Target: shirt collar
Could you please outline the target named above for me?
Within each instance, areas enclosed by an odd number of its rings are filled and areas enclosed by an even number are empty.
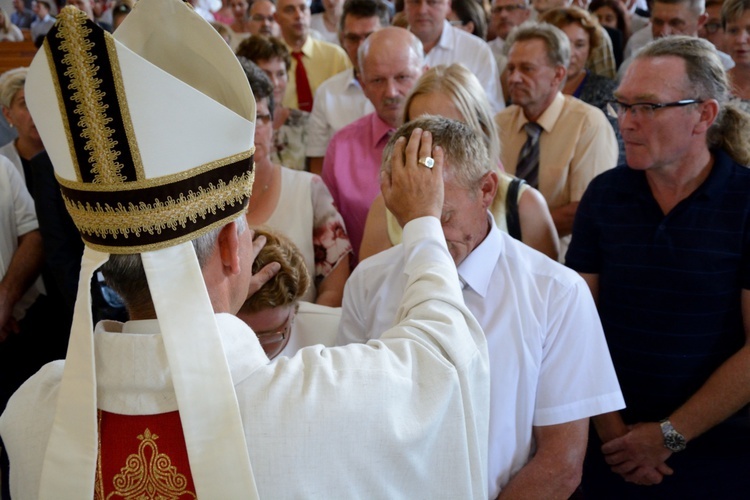
[[[562,112],[563,107],[565,103],[565,98],[562,93],[558,91],[552,102],[544,111],[540,116],[536,123],[540,125],[545,132],[551,132]],[[521,120],[519,120],[517,132],[522,132],[525,124],[529,122],[521,108],[520,113]]]
[[[458,267],[458,273],[462,283],[464,283],[482,297],[485,298],[492,279],[492,272],[487,271],[493,269],[495,264],[500,258],[504,249],[504,243],[499,230],[492,215],[488,211],[487,215],[490,226],[490,230],[485,238],[466,258]]]
[[[731,176],[733,160],[725,151],[720,149],[711,151],[714,162],[708,176],[704,181],[690,196],[693,197],[702,197],[713,198],[721,196],[726,192],[727,186],[731,180]],[[619,182],[615,188],[618,192],[631,196],[635,193],[643,197],[652,198],[651,190],[648,184],[645,172],[641,170],[635,170],[626,166],[616,167],[626,169],[628,174]]]
[[[304,56],[308,57],[312,57],[312,53],[314,41],[313,37],[309,33],[306,39],[300,50]],[[282,38],[280,38],[289,51],[290,55],[295,50]]]
[[[372,133],[371,140],[371,144],[376,145],[380,143],[384,138],[387,140],[395,129],[381,119],[377,114],[377,112],[373,112],[371,115],[371,129]]]
[[[436,46],[447,50],[452,49],[455,45],[455,36],[454,29],[447,20],[443,20],[443,27],[441,35]]]
[[[346,87],[348,88],[353,86],[360,89],[362,88],[360,83],[355,76],[355,73],[354,68],[348,68],[350,69],[346,70],[348,73],[348,77]]]

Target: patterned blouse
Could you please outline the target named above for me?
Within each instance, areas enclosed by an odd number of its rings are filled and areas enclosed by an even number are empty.
[[[274,131],[274,150],[272,154],[272,162],[297,170],[306,170],[306,157],[305,152],[306,128],[310,113],[295,109],[291,109],[286,121],[280,128]]]

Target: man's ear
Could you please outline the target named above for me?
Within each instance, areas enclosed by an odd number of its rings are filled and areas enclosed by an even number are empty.
[[[223,227],[219,233],[217,241],[217,249],[214,251],[218,251],[225,273],[230,274],[238,274],[240,271],[240,247],[238,230],[238,226],[236,222],[231,222]]]
[[[701,109],[700,121],[696,125],[694,130],[696,134],[704,134],[715,122],[718,116],[720,108],[719,103],[714,99],[709,99],[700,105]]]
[[[698,17],[697,26],[697,30],[700,30],[707,21],[709,17],[709,13],[705,12]]]
[[[481,181],[481,186],[480,186],[483,203],[485,209],[488,209],[491,205],[496,195],[499,184],[499,178],[497,172],[493,170],[484,175]]]
[[[562,65],[556,65],[555,68],[555,82],[557,82],[557,86],[554,88],[560,88],[564,82],[567,75],[567,68]]]

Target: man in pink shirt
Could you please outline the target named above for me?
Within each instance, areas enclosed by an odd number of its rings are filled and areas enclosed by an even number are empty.
[[[363,117],[338,131],[330,141],[323,163],[322,177],[329,189],[340,212],[344,219],[354,252],[353,267],[356,263],[367,215],[371,204],[379,192],[379,174],[382,152],[391,134],[401,123],[404,99],[423,72],[423,48],[420,40],[404,28],[388,27],[371,34],[359,48],[359,61],[363,91],[375,108],[375,112]]]

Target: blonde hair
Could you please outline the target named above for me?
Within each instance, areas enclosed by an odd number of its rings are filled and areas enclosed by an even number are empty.
[[[601,28],[598,21],[594,15],[578,7],[571,6],[549,10],[539,17],[539,21],[548,23],[560,29],[562,29],[571,24],[578,24],[586,31],[589,36],[589,45],[590,47],[589,58],[602,43]]]
[[[28,67],[21,67],[9,70],[0,75],[0,106],[7,108],[11,106],[13,99],[19,90],[23,89],[25,84],[26,78],[28,71]]]
[[[484,139],[490,159],[497,161],[500,157],[500,144],[498,131],[493,116],[492,109],[485,91],[476,76],[464,66],[459,64],[439,65],[431,68],[424,73],[417,82],[406,99],[404,107],[403,118],[404,123],[410,121],[409,110],[412,102],[417,96],[438,93],[446,94],[462,116],[465,123]]]

